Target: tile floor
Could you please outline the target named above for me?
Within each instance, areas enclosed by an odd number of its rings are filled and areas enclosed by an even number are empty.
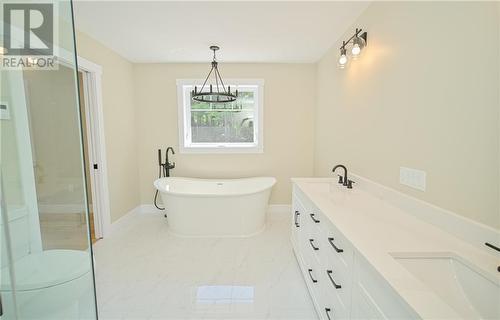
[[[88,240],[88,234],[86,220],[84,214],[66,213],[63,214],[59,213],[44,213],[40,215],[40,223],[42,242],[44,250],[55,249],[87,250],[89,245]]]
[[[111,237],[99,241],[94,245],[96,264],[96,282],[100,319],[317,319],[303,279],[293,253],[289,238],[289,223],[285,214],[269,214],[268,226],[264,232],[252,238],[232,239],[206,239],[180,238],[169,234],[165,218],[151,214],[138,214],[130,218]]]

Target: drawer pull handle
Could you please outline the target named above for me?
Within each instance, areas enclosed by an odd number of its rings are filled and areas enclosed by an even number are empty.
[[[296,227],[300,227],[299,223],[298,222],[298,218],[300,214],[300,213],[297,209],[295,212],[294,219],[294,223]]]
[[[485,245],[490,248],[499,252],[500,252],[500,247],[498,247],[490,243],[486,242],[485,241]]]
[[[312,220],[316,223],[320,223],[320,220],[316,219],[315,218],[315,214],[310,214]]]
[[[328,238],[328,240],[331,245],[337,253],[342,253],[344,250],[340,248],[337,247],[333,242],[334,238],[333,237],[329,237],[331,238]]]
[[[314,239],[309,239],[310,244],[314,251],[315,250],[319,250],[319,247],[314,246]]]
[[[328,320],[331,320],[330,314],[331,310],[330,308],[325,308],[325,312]]]
[[[328,276],[332,283],[335,288],[336,289],[340,289],[341,287],[341,285],[338,285],[334,280],[332,277],[332,275],[333,271],[331,270],[327,270],[327,272]]]
[[[319,281],[315,279],[314,279],[312,275],[312,271],[313,271],[312,269],[308,269],[308,272],[311,279],[313,283],[317,283]]]

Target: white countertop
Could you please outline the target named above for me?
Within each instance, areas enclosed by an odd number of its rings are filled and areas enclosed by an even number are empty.
[[[433,253],[440,254],[445,253],[459,256],[472,264],[490,279],[496,279],[500,284],[500,273],[496,272],[497,267],[500,263],[499,256],[476,247],[431,224],[426,222],[375,196],[359,188],[348,189],[336,183],[336,179],[322,178],[296,178],[292,180],[315,204],[345,236],[359,253],[381,274],[402,298],[424,319],[461,318],[458,314],[452,309],[430,288],[425,285],[393,258],[391,254],[404,253]]]

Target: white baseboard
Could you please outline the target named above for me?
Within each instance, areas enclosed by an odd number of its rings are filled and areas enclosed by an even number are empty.
[[[291,216],[291,205],[287,204],[270,204],[268,207],[267,214],[268,212],[267,219],[270,220],[277,220],[286,219],[286,217]]]
[[[268,208],[267,212],[271,214],[289,213],[291,210],[291,205],[289,204],[270,204],[268,207]]]
[[[123,229],[130,225],[133,220],[134,217],[141,213],[140,208],[141,210],[141,206],[137,206],[131,210],[114,222],[111,223],[106,233],[106,237],[107,237],[119,230]]]

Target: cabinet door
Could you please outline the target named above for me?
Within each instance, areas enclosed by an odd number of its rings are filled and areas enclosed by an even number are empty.
[[[354,254],[355,265],[355,269],[353,290],[352,309],[351,315],[352,319],[417,319],[421,318],[411,308],[394,290],[380,274],[359,254]]]
[[[388,319],[379,308],[377,304],[373,299],[369,293],[362,284],[356,283],[353,289],[352,302],[351,319],[365,320],[368,319]]]
[[[352,278],[352,248],[349,242],[344,238],[340,239],[339,234],[325,214],[319,211],[318,218],[321,222],[318,224],[319,228],[319,232],[316,237],[320,248],[319,253],[321,265],[321,275],[324,279],[323,292],[323,300],[324,306],[321,311],[323,312],[327,319],[350,319],[351,298]],[[333,234],[335,235],[335,245],[339,251],[336,251],[329,241]],[[349,267],[339,262],[341,258],[350,260]]]

